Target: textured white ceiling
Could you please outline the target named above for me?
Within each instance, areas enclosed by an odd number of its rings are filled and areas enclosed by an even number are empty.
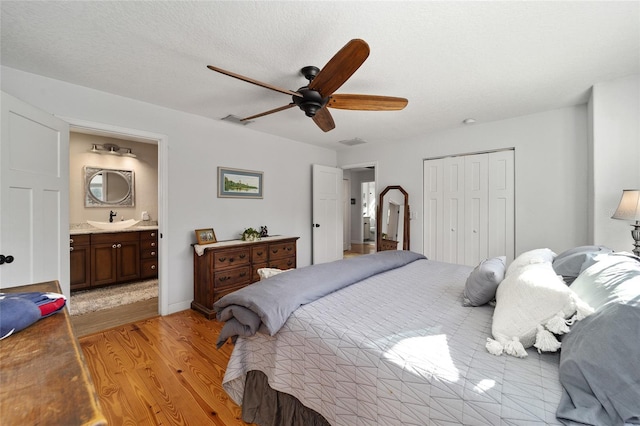
[[[297,107],[257,119],[247,125],[255,130],[338,150],[346,147],[337,141],[359,138],[371,143],[390,142],[414,137],[438,129],[461,126],[462,119],[472,117],[482,123],[586,102],[590,87],[595,83],[640,72],[640,1],[465,2],[291,1],[112,2],[94,1],[54,2],[1,1],[1,65],[216,119],[231,115],[245,117],[291,103],[291,97],[207,70],[206,65],[213,65],[293,91],[307,84],[298,69],[309,64],[321,67],[349,40],[357,37],[367,41],[372,52],[363,65],[336,93],[356,93],[406,97],[410,102],[405,110],[390,112],[363,112],[331,109],[337,128],[325,134]]]

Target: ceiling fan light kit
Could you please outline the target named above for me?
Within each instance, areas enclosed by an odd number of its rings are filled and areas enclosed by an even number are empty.
[[[328,132],[336,127],[328,108],[367,111],[385,111],[402,110],[408,103],[408,99],[385,96],[354,94],[334,94],[334,92],[346,82],[368,57],[369,53],[369,45],[362,39],[353,39],[337,52],[322,69],[314,66],[306,66],[301,69],[301,74],[309,81],[308,85],[300,88],[296,91],[285,89],[209,65],[209,69],[252,84],[292,96],[292,103],[283,106],[238,120],[241,122],[282,111],[297,106],[323,131]]]

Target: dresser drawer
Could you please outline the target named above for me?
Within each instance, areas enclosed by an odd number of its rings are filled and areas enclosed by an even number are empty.
[[[156,240],[142,240],[141,239],[140,244],[142,250],[153,249],[157,249],[158,244]]]
[[[70,244],[71,246],[78,245],[89,245],[90,243],[90,234],[81,234],[79,235],[71,235],[70,238]]]
[[[248,265],[250,264],[250,248],[250,247],[233,250],[226,250],[214,253],[213,264],[214,270],[217,270],[239,266]]]
[[[239,285],[248,285],[251,281],[251,266],[245,266],[218,271],[214,272],[214,281],[215,291],[221,290],[228,287],[233,287]]]
[[[296,261],[295,257],[291,257],[289,258],[279,259],[273,260],[268,263],[268,267],[270,268],[274,268],[284,270],[291,269],[296,267]]]
[[[157,230],[150,230],[148,231],[140,231],[140,239],[149,240],[157,240],[158,232]]]
[[[157,277],[158,273],[158,266],[157,259],[146,259],[141,261],[141,278],[153,278]]]
[[[267,261],[268,257],[268,249],[267,245],[261,245],[253,247],[252,248],[251,250],[252,254],[252,263],[256,264],[257,263],[262,263]]]
[[[294,258],[296,254],[296,245],[295,240],[294,242],[290,242],[275,244],[271,244],[269,248],[269,260],[270,262],[276,259],[280,259],[293,256]]]
[[[241,284],[235,286],[225,287],[224,289],[220,290],[216,290],[214,293],[214,299],[213,301],[214,303],[221,298],[226,295],[233,292],[238,290],[246,286],[246,284]]]
[[[158,256],[158,252],[157,248],[153,248],[149,249],[145,249],[141,250],[141,258],[144,259],[148,259],[157,258]]]

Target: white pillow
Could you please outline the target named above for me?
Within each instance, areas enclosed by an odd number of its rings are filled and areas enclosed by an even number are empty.
[[[492,333],[495,340],[488,338],[486,347],[488,351],[495,355],[499,355],[503,352],[518,357],[527,357],[526,348],[534,346],[540,351],[556,351],[561,345],[552,333],[561,334],[570,331],[568,326],[590,314],[593,310],[576,295],[553,270],[552,263],[553,257],[549,258],[549,252],[539,251],[535,253],[526,253],[522,259],[516,259],[513,263],[517,267],[508,269],[505,279],[499,285],[496,294],[496,305],[493,316]]]
[[[523,266],[530,265],[530,264],[547,262],[551,263],[555,259],[556,255],[553,251],[547,248],[539,248],[541,249],[536,249],[525,252],[519,255],[508,267],[506,274],[507,275],[512,272]]]
[[[258,268],[257,272],[261,280],[274,276],[280,273],[284,272],[285,271],[280,269],[274,268]]]

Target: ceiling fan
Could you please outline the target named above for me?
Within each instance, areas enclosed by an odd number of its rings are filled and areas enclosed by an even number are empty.
[[[302,75],[309,81],[308,85],[300,88],[296,91],[288,90],[252,79],[211,65],[206,66],[211,70],[269,89],[293,96],[292,102],[280,107],[241,119],[240,121],[245,121],[285,110],[297,106],[305,112],[306,116],[311,117],[317,126],[326,133],[336,127],[328,108],[351,110],[380,111],[401,110],[407,105],[408,100],[404,98],[372,95],[352,94],[333,94],[362,65],[369,55],[369,45],[362,39],[353,39],[337,52],[321,70],[314,66],[306,66],[301,69]]]

